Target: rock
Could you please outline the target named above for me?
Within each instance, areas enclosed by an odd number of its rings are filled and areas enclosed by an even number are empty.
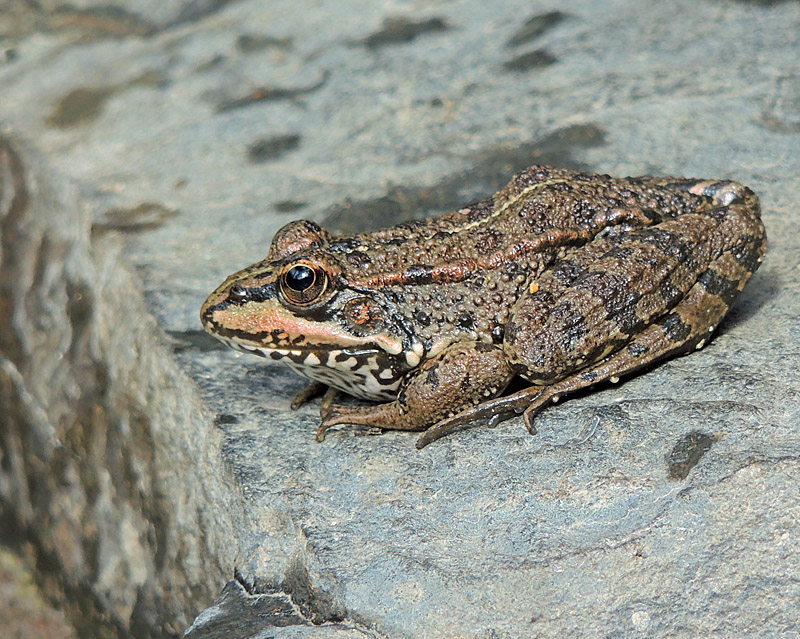
[[[38,569],[50,596],[71,607],[80,636],[106,630],[128,630],[145,637],[182,629],[195,597],[210,596],[221,585],[223,572],[232,573],[233,551],[216,521],[219,507],[230,501],[220,453],[221,444],[194,386],[180,370],[159,336],[160,330],[145,308],[140,282],[122,264],[119,238],[90,238],[89,220],[76,188],[65,179],[48,173],[43,162],[7,136],[0,140],[0,261],[0,322],[4,327],[0,341],[0,404],[2,408],[0,495],[4,525],[36,548]]]
[[[303,12],[293,3],[172,2],[150,13],[137,3],[115,0],[112,18],[99,2],[82,2],[80,18],[52,2],[2,6],[15,29],[0,28],[1,87],[0,120],[7,122],[0,167],[0,408],[0,513],[5,527],[30,540],[39,558],[39,578],[79,624],[80,636],[109,630],[124,635],[214,637],[235,628],[244,636],[520,637],[605,636],[780,636],[798,623],[797,481],[800,442],[797,197],[800,187],[797,118],[798,3],[698,3],[680,11],[670,4],[568,2],[555,19],[523,2],[438,4],[387,15],[384,5],[324,1]],[[274,231],[296,216],[312,219],[335,231],[369,228],[445,211],[490,193],[516,170],[535,161],[619,175],[650,173],[736,179],[760,193],[770,246],[765,261],[707,347],[625,382],[561,402],[540,414],[535,438],[515,419],[492,430],[477,424],[416,452],[414,434],[333,428],[323,444],[314,442],[317,404],[292,414],[288,399],[305,384],[288,370],[223,349],[201,331],[197,315],[202,299],[228,274],[264,256]],[[538,51],[547,52],[547,64],[504,66]]]

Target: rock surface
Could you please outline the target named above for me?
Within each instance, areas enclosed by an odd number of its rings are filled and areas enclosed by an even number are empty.
[[[800,464],[800,233],[796,232],[800,169],[800,4],[793,2],[566,2],[559,5],[461,0],[432,3],[199,1],[51,0],[34,3],[0,2],[0,121],[6,123],[0,153],[0,408],[0,513],[5,534],[25,538],[37,549],[40,576],[51,596],[67,605],[83,637],[110,631],[133,636],[191,636],[329,637],[800,636],[799,468]],[[371,228],[446,210],[489,194],[517,169],[535,161],[620,175],[651,173],[737,179],[760,193],[770,246],[767,258],[708,347],[629,381],[569,400],[540,414],[536,438],[515,421],[464,430],[418,452],[413,434],[334,429],[322,445],[314,441],[317,405],[290,413],[287,399],[304,384],[289,371],[222,349],[200,331],[197,313],[204,296],[229,273],[264,256],[272,233],[289,220],[306,216],[341,232]],[[230,580],[219,600],[191,622]]]

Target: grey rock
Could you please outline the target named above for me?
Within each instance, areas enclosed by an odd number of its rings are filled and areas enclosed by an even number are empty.
[[[800,285],[797,195],[800,191],[797,60],[799,3],[561,3],[564,20],[540,20],[553,6],[462,1],[387,10],[381,5],[324,1],[299,11],[297,2],[163,3],[163,10],[120,0],[113,5],[151,27],[145,32],[56,20],[51,4],[0,5],[20,28],[0,30],[0,47],[15,52],[0,58],[0,120],[10,123],[3,147],[0,336],[0,514],[37,548],[48,583],[89,633],[107,629],[136,636],[229,636],[320,637],[800,636],[798,463],[800,459]],[[760,193],[770,246],[766,259],[707,348],[630,380],[567,400],[541,413],[535,438],[515,419],[491,430],[476,424],[416,452],[413,434],[334,428],[323,445],[315,443],[316,404],[291,414],[288,399],[305,384],[288,371],[223,349],[199,331],[198,305],[227,274],[264,256],[273,232],[298,215],[340,230],[359,230],[444,211],[490,193],[516,170],[535,161],[620,175],[651,173],[737,179]],[[504,70],[504,64],[546,50],[549,63]],[[252,145],[289,139],[264,157]],[[528,24],[536,24],[536,34],[506,46]],[[22,175],[29,202],[14,205]],[[100,12],[102,3],[83,2],[77,8]]]
[[[62,177],[46,175],[41,160],[7,137],[0,137],[0,301],[0,403],[2,407],[0,497],[4,528],[19,542],[35,547],[40,578],[46,580],[49,596],[71,607],[79,636],[93,636],[112,631],[133,632],[138,636],[159,636],[182,627],[197,597],[210,597],[232,570],[234,551],[219,520],[219,508],[235,513],[219,452],[222,444],[193,385],[179,369],[160,338],[155,320],[146,312],[140,284],[120,262],[121,246],[118,238],[90,238],[89,221],[75,187]]]

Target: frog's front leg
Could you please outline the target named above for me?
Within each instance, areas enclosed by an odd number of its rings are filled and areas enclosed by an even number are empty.
[[[514,375],[500,347],[482,342],[471,341],[456,343],[448,347],[437,357],[427,361],[409,377],[394,401],[371,406],[355,406],[331,405],[317,432],[317,440],[322,441],[328,428],[337,424],[360,424],[386,429],[420,431],[444,419],[496,396],[504,390]]]

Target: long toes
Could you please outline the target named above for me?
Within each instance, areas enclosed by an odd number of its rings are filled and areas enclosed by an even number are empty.
[[[533,410],[534,407],[529,407],[531,408],[526,409],[523,415],[523,420],[526,427],[528,431],[532,436],[537,434],[537,430],[533,421],[535,417],[539,410]]]

